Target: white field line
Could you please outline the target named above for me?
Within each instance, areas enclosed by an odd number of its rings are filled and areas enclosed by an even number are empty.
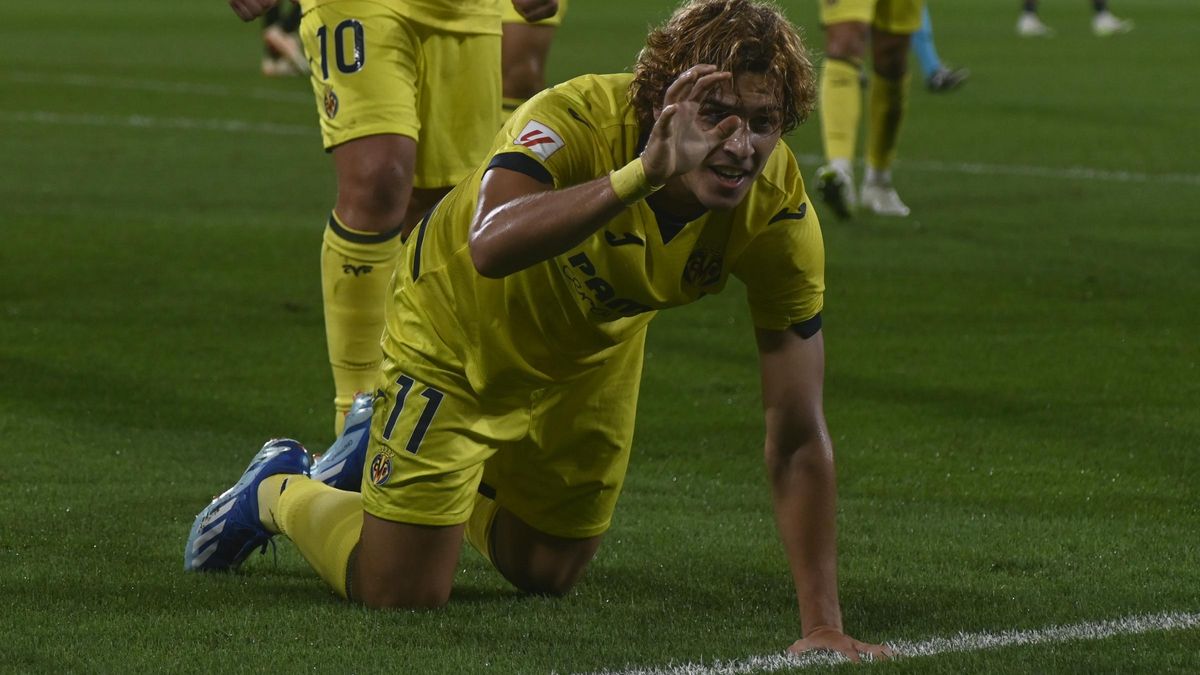
[[[266,100],[298,102],[313,102],[313,95],[307,86],[303,91],[284,91],[269,89],[248,89],[196,83],[109,77],[100,77],[84,74],[9,73],[1,79],[16,83],[43,86],[67,86],[117,90],[129,90],[214,97],[244,97]]]
[[[905,171],[909,170],[922,172],[968,174],[990,176],[1001,175],[1100,182],[1135,183],[1171,183],[1200,186],[1200,174],[1154,174],[1138,172],[1104,170],[1086,167],[1050,167],[1026,165],[991,164],[972,162],[954,162],[904,159],[897,161],[897,168]],[[820,156],[805,154],[797,157],[802,164],[813,166],[824,164],[825,160]]]
[[[309,135],[317,133],[315,127],[266,123],[245,120],[178,118],[160,118],[142,115],[114,116],[79,113],[60,113],[45,111],[0,111],[0,121],[71,126],[124,127],[220,131],[276,135]],[[1200,174],[1153,174],[1137,172],[1115,171],[1083,167],[1053,167],[925,160],[903,160],[898,164],[902,169],[922,172],[985,175],[1007,175],[1053,179],[1125,183],[1169,183],[1200,186]],[[238,92],[218,87],[167,83],[157,83],[165,88],[176,87],[178,91],[222,90],[227,96]],[[813,166],[823,163],[823,158],[803,153],[797,159],[803,164]]]
[[[902,658],[920,657],[959,652],[970,652],[1014,646],[1042,645],[1078,641],[1099,640],[1118,636],[1160,631],[1182,630],[1200,627],[1200,613],[1162,613],[1095,622],[1089,622],[1030,630],[1015,630],[996,633],[961,633],[948,637],[936,637],[918,641],[902,641],[888,642]],[[790,671],[809,667],[846,663],[847,659],[839,655],[812,652],[799,655],[778,654],[751,657],[744,660],[727,662],[673,664],[657,668],[608,670],[596,675],[744,675],[752,673]]]
[[[293,125],[232,119],[164,118],[141,115],[116,116],[81,113],[61,113],[42,111],[0,111],[0,121],[61,126],[124,127],[129,128],[210,131],[274,135],[318,137],[319,131],[316,126]]]

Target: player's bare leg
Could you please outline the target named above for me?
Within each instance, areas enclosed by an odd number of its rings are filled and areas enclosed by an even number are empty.
[[[502,38],[503,99],[506,116],[522,103],[546,87],[546,65],[556,30],[556,26],[518,23],[504,23]]]
[[[492,546],[491,557],[495,566],[508,581],[526,593],[560,596],[570,591],[579,580],[600,546],[602,536],[579,539],[571,539],[553,536],[540,531],[527,524],[507,510],[500,507],[493,523],[491,536]]]
[[[896,155],[899,134],[906,107],[909,81],[907,69],[911,35],[899,34],[871,28],[872,72],[869,94],[869,118],[867,140],[867,166],[862,190],[860,194],[863,207],[879,215],[904,217],[911,211],[900,199],[892,183],[891,167]]]
[[[463,540],[464,525],[437,527],[392,522],[364,513],[361,537],[350,562],[350,598],[371,607],[412,608],[437,608],[448,602]]]

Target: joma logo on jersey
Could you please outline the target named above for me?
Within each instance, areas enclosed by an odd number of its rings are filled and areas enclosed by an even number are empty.
[[[592,313],[602,318],[613,318],[617,316],[632,316],[652,310],[651,307],[630,299],[617,297],[616,292],[611,283],[598,275],[595,266],[583,251],[568,258],[569,266],[563,266],[563,272],[566,277],[575,287],[581,298],[590,305]],[[582,273],[582,279],[576,272]]]
[[[563,138],[549,127],[535,120],[530,120],[521,131],[514,141],[514,145],[519,145],[527,148],[543,160],[547,160],[552,154],[565,145]]]
[[[698,287],[710,286],[720,281],[723,263],[723,258],[719,253],[703,249],[696,249],[689,257],[683,271],[683,281]]]
[[[363,265],[343,264],[343,270],[344,274],[352,274],[357,277],[363,275],[371,273],[373,269],[373,265]]]

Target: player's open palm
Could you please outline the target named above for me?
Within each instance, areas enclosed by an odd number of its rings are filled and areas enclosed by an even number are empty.
[[[858,662],[864,657],[871,659],[891,659],[896,657],[895,653],[889,646],[865,643],[832,628],[822,628],[815,631],[806,637],[793,643],[787,650],[795,655],[809,651],[818,650],[839,653],[854,662]]]
[[[718,71],[713,65],[697,65],[684,72],[668,88],[664,97],[663,107],[651,131],[642,159],[647,177],[653,184],[662,184],[672,177],[683,174],[701,165],[709,154],[737,132],[742,122],[735,116],[727,116],[714,124],[701,113],[706,99],[714,89],[731,80],[732,73]]]

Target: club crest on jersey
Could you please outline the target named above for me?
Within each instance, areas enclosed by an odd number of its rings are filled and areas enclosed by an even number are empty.
[[[723,258],[720,253],[704,249],[696,249],[691,254],[684,268],[683,277],[685,282],[698,287],[710,286],[720,281],[723,263]]]
[[[390,455],[380,452],[372,459],[370,467],[370,477],[373,484],[378,485],[384,485],[390,476],[392,468],[392,464]]]
[[[528,148],[543,160],[547,160],[552,154],[565,145],[563,139],[554,131],[547,126],[534,120],[530,120],[513,141],[514,145],[519,145]]]
[[[324,111],[327,117],[331,119],[335,117],[339,109],[339,100],[332,88],[326,90],[323,102]]]

